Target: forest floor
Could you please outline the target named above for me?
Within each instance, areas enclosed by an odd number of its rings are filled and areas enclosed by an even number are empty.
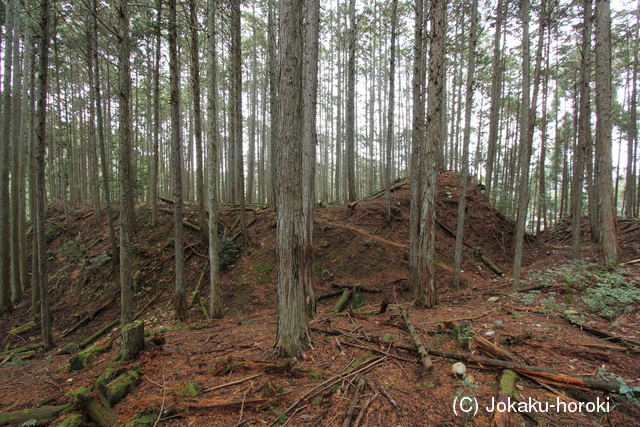
[[[61,212],[53,212],[48,219],[50,292],[56,349],[46,354],[33,347],[40,343],[39,326],[31,326],[29,291],[10,319],[1,319],[0,415],[28,408],[49,407],[74,401],[67,393],[84,385],[97,400],[96,379],[107,372],[123,373],[136,364],[140,371],[133,390],[113,407],[118,425],[127,425],[196,426],[285,425],[292,426],[486,426],[490,425],[621,426],[639,425],[640,405],[630,396],[564,386],[560,374],[542,383],[521,375],[512,391],[514,399],[552,405],[541,413],[535,405],[526,412],[509,413],[511,425],[489,410],[499,395],[503,369],[466,361],[466,378],[452,376],[453,359],[432,355],[433,370],[424,372],[400,312],[405,309],[427,349],[484,356],[482,342],[510,354],[514,362],[561,373],[611,381],[630,388],[640,385],[640,309],[640,264],[632,263],[607,271],[593,265],[598,259],[585,222],[584,264],[571,263],[570,229],[566,222],[538,237],[526,237],[523,291],[512,290],[510,247],[514,223],[490,206],[481,188],[469,185],[462,287],[450,288],[458,194],[456,176],[444,173],[439,177],[437,249],[437,288],[441,304],[431,309],[415,309],[406,290],[409,211],[409,186],[399,184],[392,195],[392,222],[385,224],[384,197],[359,202],[349,217],[346,206],[319,207],[316,211],[315,259],[318,314],[311,322],[312,345],[298,360],[275,360],[271,352],[276,328],[276,294],[275,213],[265,209],[247,209],[248,244],[239,232],[238,211],[229,209],[219,212],[227,243],[223,253],[228,265],[221,273],[226,314],[222,320],[207,320],[203,309],[208,295],[207,248],[193,229],[186,232],[187,286],[189,300],[200,281],[202,289],[183,324],[172,320],[173,276],[173,217],[163,212],[158,227],[150,227],[150,210],[139,207],[134,249],[136,270],[135,310],[142,310],[147,346],[134,361],[124,364],[115,362],[119,347],[119,329],[113,326],[86,347],[93,349],[80,370],[69,343],[79,344],[119,317],[118,270],[109,263],[106,218],[97,223],[91,210],[76,211],[67,230]],[[621,261],[640,259],[640,223],[620,221]],[[97,425],[75,404],[73,413],[84,413],[72,424],[70,414],[39,421],[39,425]],[[337,314],[334,309],[343,288],[358,285],[347,310]],[[505,274],[499,275],[473,256],[476,247]],[[592,405],[575,412],[578,402],[602,402],[608,405]],[[67,332],[83,319],[91,319],[72,334]],[[188,210],[185,220],[195,224],[195,210]],[[9,331],[26,324],[24,331]]]

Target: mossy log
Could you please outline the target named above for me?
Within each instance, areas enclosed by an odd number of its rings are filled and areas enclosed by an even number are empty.
[[[50,420],[72,409],[74,405],[72,402],[68,404],[62,405],[28,409],[21,410],[0,414],[0,425],[18,424],[32,419],[41,420]]]
[[[502,403],[508,406],[510,401],[518,401],[519,398],[515,388],[515,383],[518,377],[514,371],[509,369],[505,369],[500,380],[500,387],[497,404]],[[494,414],[493,425],[496,427],[508,427],[513,425],[512,415],[510,411],[495,411]]]
[[[85,422],[85,418],[82,414],[74,413],[70,414],[63,419],[53,425],[53,427],[80,427],[86,425],[86,421],[88,421],[88,418]]]
[[[102,427],[110,427],[116,424],[117,416],[111,408],[111,406],[102,391],[103,387],[97,387],[92,394],[87,387],[81,387],[66,394],[72,396],[80,407],[88,414],[92,421]]]
[[[402,307],[402,316],[407,327],[409,333],[413,341],[417,351],[420,356],[425,371],[429,371],[433,369],[433,364],[413,324],[407,311]]]
[[[123,327],[121,335],[121,344],[120,351],[117,357],[117,360],[126,362],[134,359],[140,351],[144,349],[144,322],[140,320],[128,324]]]
[[[17,327],[9,331],[8,334],[14,335],[18,335],[29,330],[34,326],[36,325],[36,321],[31,321],[26,324]]]
[[[190,300],[187,306],[188,309],[191,309],[193,306],[200,293],[201,286],[203,282],[203,279],[205,275],[209,268],[209,261],[207,261],[198,281],[197,285],[191,296]]]
[[[353,291],[350,289],[345,289],[342,294],[342,295],[336,304],[335,307],[334,311],[337,312],[342,312],[346,307],[352,295]]]
[[[106,397],[112,407],[124,399],[136,386],[140,377],[140,367],[134,364],[131,369],[125,372],[106,385]]]
[[[72,358],[70,360],[67,366],[71,372],[77,371],[81,370],[85,368],[95,359],[95,355],[105,352],[106,350],[105,348],[96,346],[92,346],[87,348],[80,352]]]
[[[122,427],[150,427],[154,425],[157,417],[150,409],[144,409],[128,420]]]

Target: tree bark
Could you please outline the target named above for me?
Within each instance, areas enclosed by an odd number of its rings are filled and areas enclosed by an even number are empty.
[[[571,203],[572,227],[572,260],[581,260],[581,226],[585,163],[587,147],[591,145],[591,119],[590,87],[591,61],[592,13],[592,0],[584,0],[583,5],[584,20],[581,47],[581,55],[578,127],[578,139],[574,155],[574,165],[573,169]]]
[[[42,328],[43,346],[45,351],[52,349],[54,344],[53,339],[49,301],[45,225],[46,210],[45,197],[46,192],[45,181],[46,120],[47,104],[47,90],[49,45],[50,5],[49,0],[43,0],[41,4],[40,33],[40,68],[38,82],[37,121],[37,146],[35,151],[36,163],[36,223],[40,298],[40,311]]]
[[[179,69],[177,46],[177,25],[176,0],[169,0],[169,46],[170,68],[170,87],[171,93],[170,97],[171,111],[171,164],[173,187],[174,213],[174,232],[175,266],[176,272],[175,276],[174,313],[174,318],[181,322],[186,321],[187,315],[184,275],[184,230],[182,224],[183,209],[182,178],[183,161],[182,154],[180,97]]]
[[[355,87],[356,39],[357,28],[355,8],[355,0],[350,0],[349,13],[350,24],[348,49],[349,55],[347,66],[346,121],[346,160],[348,197],[348,201],[352,202],[356,200],[355,170]]]
[[[387,129],[385,157],[385,198],[386,218],[389,224],[391,220],[391,194],[390,190],[391,180],[391,163],[394,129],[394,114],[395,92],[395,54],[397,15],[397,0],[392,0],[391,23],[391,38],[389,76],[389,99],[387,121]]]
[[[475,60],[477,36],[477,0],[473,0],[471,7],[470,29],[469,40],[469,54],[466,86],[465,113],[465,123],[463,139],[463,148],[461,164],[460,189],[460,195],[458,205],[456,235],[454,258],[454,266],[452,284],[453,288],[458,288],[460,284],[461,269],[462,263],[462,253],[464,238],[464,229],[469,167],[469,150],[471,127],[471,116],[473,105],[473,95],[475,76]]]
[[[601,264],[607,266],[618,264],[617,222],[612,184],[612,157],[611,152],[612,142],[611,138],[612,124],[611,112],[612,92],[611,61],[611,29],[610,0],[596,0],[595,21],[596,38],[595,61],[597,79],[596,84],[596,137],[595,152],[597,175],[598,201],[598,219],[600,231],[600,240],[599,247]]]
[[[131,164],[132,128],[132,122],[130,101],[131,95],[130,56],[129,45],[129,23],[128,0],[120,0],[117,7],[119,29],[118,38],[118,54],[119,104],[120,125],[119,129],[121,182],[120,189],[121,199],[120,226],[120,274],[121,296],[121,326],[131,323],[132,317],[133,292],[132,287],[131,255],[132,215],[131,211],[133,194]]]
[[[320,8],[319,0],[306,0],[306,24],[304,33],[305,45],[303,57],[302,116],[302,245],[303,251],[302,280],[305,293],[305,304],[307,316],[313,318],[316,312],[316,301],[314,285],[315,272],[314,267],[314,208],[316,197],[315,185],[317,133],[316,126],[317,104],[318,71],[319,29]]]
[[[209,87],[208,106],[209,120],[207,137],[209,144],[208,162],[209,170],[208,200],[209,212],[209,249],[210,283],[209,315],[215,319],[222,318],[223,314],[219,268],[218,219],[218,195],[216,185],[218,178],[218,143],[219,139],[217,118],[218,114],[217,104],[218,100],[217,67],[216,36],[216,16],[217,0],[208,0],[208,43]]]
[[[304,297],[304,287],[301,279],[303,262],[302,257],[303,252],[300,225],[302,221],[301,166],[302,162],[300,136],[302,131],[301,114],[302,108],[301,89],[302,71],[302,19],[301,2],[296,0],[281,0],[280,5],[280,18],[279,55],[280,63],[278,173],[278,207],[276,249],[278,264],[278,306],[277,327],[274,347],[277,355],[289,357],[298,356],[304,349],[308,342],[309,336]]]
[[[437,165],[438,147],[442,140],[444,114],[443,110],[445,75],[445,25],[446,6],[443,0],[433,0],[431,14],[431,46],[429,62],[427,118],[425,140],[422,149],[421,171],[423,175],[423,181],[421,185],[421,213],[420,217],[417,260],[418,268],[418,275],[416,295],[416,306],[429,308],[435,306],[438,302],[435,283],[436,266],[435,261],[435,236],[436,214],[437,176]]]

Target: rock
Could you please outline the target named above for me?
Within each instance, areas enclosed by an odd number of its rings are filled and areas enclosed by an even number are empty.
[[[461,362],[457,362],[452,365],[452,372],[453,376],[458,377],[456,378],[463,379],[466,375],[466,366]]]
[[[499,301],[500,297],[496,296],[490,298],[486,301],[491,302],[495,302]]]
[[[495,331],[491,330],[489,331],[487,331],[483,334],[486,336],[493,336],[495,335]]]

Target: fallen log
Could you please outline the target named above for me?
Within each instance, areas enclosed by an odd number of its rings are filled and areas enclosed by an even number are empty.
[[[504,274],[502,270],[490,259],[486,256],[482,250],[476,247],[474,249],[474,256],[476,259],[480,259],[485,265],[495,273],[500,276]]]
[[[346,417],[343,423],[343,427],[351,427],[354,418],[356,407],[358,403],[360,395],[362,391],[366,385],[366,379],[361,376],[358,379],[355,391],[349,407],[347,411]]]
[[[353,291],[350,289],[345,289],[342,294],[342,295],[336,304],[334,310],[337,313],[342,312],[346,307],[352,295]]]
[[[198,281],[197,285],[194,291],[193,292],[189,302],[187,306],[188,310],[192,308],[197,297],[199,296],[200,290],[205,274],[208,270],[209,265],[209,261],[207,261]]]
[[[29,420],[51,420],[64,413],[72,410],[74,405],[73,403],[62,405],[38,408],[26,409],[0,414],[0,425],[5,425],[22,423]]]
[[[425,371],[429,371],[433,369],[433,364],[413,324],[407,311],[403,307],[401,310],[402,316],[407,327],[409,333],[416,347],[417,351],[420,356]]]
[[[36,321],[30,321],[30,322],[12,329],[6,334],[14,335],[18,335],[25,332],[29,330],[34,326],[36,325]]]
[[[586,332],[599,338],[605,339],[609,342],[615,342],[621,344],[631,351],[635,352],[639,352],[640,342],[626,338],[611,334],[611,333],[594,328],[584,325],[580,325],[574,322],[570,318],[564,317],[568,322]]]
[[[107,300],[107,302],[77,323],[77,324],[63,334],[62,337],[66,337],[72,334],[87,324],[95,318],[99,314],[106,309],[112,304],[116,301],[120,294],[120,289],[114,295]]]
[[[518,401],[519,399],[518,395],[515,389],[515,383],[518,377],[514,371],[506,368],[503,372],[500,382],[500,388],[497,400],[497,404],[501,403],[508,406],[510,401]],[[494,411],[493,425],[496,427],[508,427],[513,426],[513,421],[511,411]]]

